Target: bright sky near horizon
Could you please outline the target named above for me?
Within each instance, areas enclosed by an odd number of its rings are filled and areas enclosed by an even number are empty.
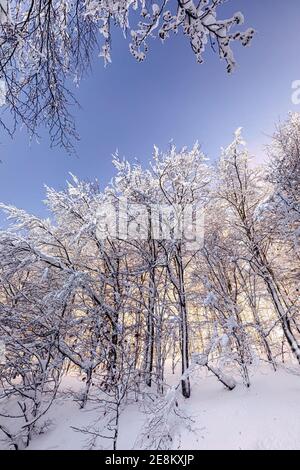
[[[218,157],[220,147],[229,143],[236,128],[242,126],[251,151],[259,159],[263,158],[263,145],[267,143],[278,119],[284,119],[289,111],[300,111],[300,106],[292,104],[292,82],[300,79],[300,0],[230,0],[223,9],[224,17],[241,10],[245,17],[245,27],[254,27],[257,33],[250,48],[244,48],[239,44],[233,45],[239,68],[231,75],[227,75],[225,66],[212,51],[207,48],[204,65],[197,64],[187,40],[180,36],[173,36],[163,44],[158,40],[152,40],[146,62],[137,63],[128,51],[128,44],[117,30],[113,38],[112,64],[104,69],[101,58],[96,57],[93,71],[81,84],[77,94],[82,109],[75,109],[74,113],[81,140],[76,147],[78,157],[70,157],[61,149],[50,149],[45,131],[39,143],[30,143],[25,131],[19,131],[11,141],[1,129],[0,138],[0,202],[13,204],[37,215],[47,216],[47,212],[42,203],[44,195],[44,184],[60,189],[64,187],[69,171],[84,179],[98,179],[102,185],[106,185],[114,174],[110,156],[117,148],[120,155],[129,159],[138,158],[145,166],[151,157],[153,144],[165,149],[172,138],[178,148],[184,145],[191,146],[198,140],[206,154],[213,160]],[[0,215],[0,225],[4,221]]]

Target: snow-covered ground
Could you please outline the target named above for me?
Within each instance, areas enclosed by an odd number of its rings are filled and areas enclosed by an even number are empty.
[[[247,389],[241,385],[231,392],[223,389],[213,378],[209,378],[196,386],[193,391],[193,395],[187,405],[188,410],[196,415],[198,424],[201,429],[197,436],[184,434],[182,438],[182,448],[197,449],[239,449],[243,450],[286,449],[300,449],[300,376],[291,375],[283,371],[275,372],[258,371],[252,379],[252,388]]]
[[[184,426],[178,429],[178,437],[175,442],[180,443],[180,449],[300,449],[300,376],[294,375],[281,370],[276,373],[260,369],[252,378],[252,385],[249,390],[239,384],[234,391],[225,390],[220,383],[210,376],[202,377],[194,380],[191,399],[184,401],[185,412],[195,420],[191,432]],[[72,398],[66,399],[59,398],[47,416],[52,422],[49,428],[41,435],[34,438],[30,445],[29,449],[79,449],[84,448],[86,441],[86,436],[74,431],[71,426],[82,427],[95,420],[96,414],[96,409],[80,410]],[[131,405],[122,413],[118,449],[133,449],[138,436],[143,428],[145,417],[136,405]],[[69,377],[68,386],[78,386],[78,380],[74,377]],[[104,447],[109,448],[109,441],[105,441]]]

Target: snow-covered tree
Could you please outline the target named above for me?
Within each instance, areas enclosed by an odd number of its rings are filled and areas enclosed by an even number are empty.
[[[50,133],[52,145],[62,145],[68,150],[72,149],[73,139],[77,136],[70,111],[70,105],[77,102],[72,89],[72,81],[78,83],[85,70],[89,69],[93,61],[95,51],[104,58],[105,65],[111,61],[112,30],[116,27],[120,28],[124,35],[129,37],[129,49],[135,59],[141,61],[145,58],[151,39],[156,36],[163,41],[173,33],[182,32],[189,42],[198,62],[202,63],[204,50],[210,42],[220,58],[226,62],[228,73],[236,66],[231,44],[236,41],[245,46],[249,44],[255,32],[250,28],[242,32],[234,28],[244,22],[242,13],[235,13],[229,18],[219,18],[219,8],[225,0],[185,0],[149,2],[141,0],[13,0],[9,2],[1,0],[0,7],[0,78],[6,97],[5,102],[13,117],[13,128],[7,128],[6,121],[1,119],[1,125],[13,134],[17,124],[21,123],[29,130],[30,134],[36,134],[40,125],[46,125]]]
[[[280,230],[280,236],[288,243],[292,243],[295,251],[299,254],[300,220],[300,115],[297,113],[292,113],[287,121],[279,125],[268,148],[269,152],[270,162],[268,174],[268,179],[271,183],[273,187],[273,193],[265,208],[270,210],[270,218],[275,213],[277,230]]]
[[[243,258],[264,283],[275,312],[282,327],[283,333],[296,359],[300,364],[299,333],[298,325],[294,322],[295,306],[289,295],[282,274],[282,269],[276,269],[283,262],[273,254],[276,249],[273,236],[272,225],[269,218],[264,217],[265,200],[266,202],[272,190],[266,185],[260,168],[251,169],[249,165],[249,155],[239,129],[233,142],[223,153],[220,163],[220,172],[218,196],[225,204],[230,212],[231,222],[235,227],[238,239],[243,251]]]
[[[81,181],[72,174],[65,190],[46,189],[46,203],[52,218],[44,220],[12,206],[1,205],[11,222],[8,229],[0,231],[0,343],[4,346],[0,364],[0,432],[12,448],[24,448],[47,424],[48,411],[62,389],[61,383],[71,370],[80,376],[81,388],[70,392],[80,408],[94,407],[95,421],[88,426],[75,428],[86,436],[88,447],[119,447],[120,418],[127,405],[138,402],[148,418],[140,443],[145,448],[167,448],[174,445],[178,420],[184,420],[180,405],[190,396],[197,371],[205,370],[229,390],[233,390],[238,382],[250,387],[252,369],[262,360],[275,370],[286,360],[300,363],[299,274],[299,250],[296,234],[299,223],[297,216],[298,194],[297,166],[298,162],[299,116],[294,115],[278,129],[271,146],[272,155],[271,166],[265,169],[249,163],[249,155],[240,129],[215,166],[209,163],[197,145],[179,150],[172,145],[164,153],[156,148],[148,167],[114,156],[115,176],[102,192],[96,182]],[[171,371],[177,385],[171,389],[168,376]],[[205,218],[197,219],[205,208]]]

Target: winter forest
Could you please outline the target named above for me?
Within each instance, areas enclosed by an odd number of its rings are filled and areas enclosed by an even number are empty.
[[[0,449],[172,450],[177,449],[300,449],[300,440],[300,128],[300,110],[288,102],[289,111],[278,121],[276,113],[260,159],[248,146],[247,129],[233,127],[228,139],[221,143],[219,153],[213,157],[198,144],[177,147],[167,136],[163,145],[153,147],[151,158],[144,160],[126,158],[113,147],[111,178],[101,177],[101,171],[88,179],[70,171],[65,186],[46,183],[41,215],[10,201],[0,203],[5,222],[0,226]],[[190,60],[202,64],[204,56],[215,53],[213,60],[221,63],[221,80],[238,74],[234,51],[244,57],[249,50],[242,47],[261,41],[254,25],[244,29],[242,12],[226,17],[226,11],[236,8],[236,1],[150,0],[28,0],[0,1],[0,109],[1,137],[7,134],[13,147],[21,127],[29,140],[39,139],[40,128],[45,131],[46,146],[58,147],[69,161],[76,159],[77,123],[71,111],[77,102],[77,90],[88,69],[94,73],[93,54],[109,68],[114,65],[113,37],[119,33],[140,68],[151,53],[152,44],[173,39],[177,33]],[[199,72],[215,65],[197,65]],[[253,103],[255,113],[260,114],[260,103]]]

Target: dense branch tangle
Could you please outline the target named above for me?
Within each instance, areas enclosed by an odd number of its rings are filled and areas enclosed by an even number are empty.
[[[0,339],[5,345],[5,361],[0,366],[0,405],[9,397],[17,397],[20,406],[14,413],[0,412],[7,426],[1,429],[13,446],[28,445],[40,421],[55,398],[61,379],[71,367],[86,381],[77,399],[84,408],[89,402],[98,403],[99,420],[93,429],[84,429],[94,442],[95,436],[106,435],[117,446],[119,416],[127,399],[143,400],[148,397],[153,413],[149,425],[154,435],[156,428],[169,443],[169,414],[178,414],[179,389],[186,400],[193,391],[193,368],[205,369],[231,391],[239,380],[249,387],[251,383],[251,370],[259,360],[275,369],[285,361],[300,364],[299,240],[299,181],[300,115],[293,115],[277,130],[270,148],[272,166],[264,169],[249,166],[249,155],[239,129],[232,143],[223,151],[218,165],[210,166],[197,144],[192,150],[171,148],[165,154],[156,148],[149,169],[115,157],[116,176],[102,194],[96,184],[79,181],[74,175],[65,192],[48,188],[46,203],[52,214],[52,221],[40,219],[14,207],[1,206],[14,222],[10,230],[0,232]],[[131,223],[137,222],[131,206],[143,206],[148,211],[155,207],[196,204],[205,207],[205,235],[203,245],[188,247],[187,239],[170,237],[152,238],[149,229],[144,238],[135,237],[123,238],[106,233],[105,239],[97,237],[97,212],[107,203],[116,208],[123,197],[127,198]],[[171,394],[166,373],[177,373],[177,385]],[[22,424],[18,434],[11,431],[10,420],[21,420]],[[105,427],[102,420],[105,416],[108,421]],[[169,226],[173,219],[170,212]]]
[[[0,71],[1,89],[5,97],[7,110],[12,114],[12,119],[4,115],[0,122],[4,128],[13,134],[18,124],[24,125],[33,136],[43,124],[49,131],[52,145],[60,145],[72,151],[72,142],[77,136],[69,107],[77,103],[74,93],[74,82],[78,83],[84,71],[90,68],[94,51],[101,47],[100,54],[104,59],[105,64],[111,61],[111,26],[116,25],[126,34],[130,32],[130,52],[139,61],[144,60],[148,47],[148,40],[156,34],[164,41],[172,33],[182,31],[187,38],[199,64],[203,61],[203,53],[208,42],[217,47],[219,57],[226,61],[228,73],[234,69],[235,62],[231,46],[231,41],[238,41],[247,46],[255,33],[251,28],[242,33],[231,31],[234,26],[243,22],[242,14],[238,13],[225,20],[217,20],[217,10],[224,0],[201,0],[195,3],[191,0],[161,1],[157,3],[144,0],[8,0],[0,0]],[[138,13],[142,18],[135,27],[132,23],[137,17]],[[98,47],[98,40],[103,43]]]

